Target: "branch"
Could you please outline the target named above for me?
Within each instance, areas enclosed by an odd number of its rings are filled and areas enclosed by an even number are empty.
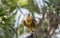
[[[41,21],[37,24],[36,29],[37,29],[36,34],[37,38],[40,38],[41,34],[41,33],[45,33],[41,31],[43,30],[40,30],[40,25],[41,25],[43,21],[45,16],[45,12],[43,11],[42,13],[43,17],[38,21]]]
[[[50,13],[48,16],[48,21],[49,19],[48,23],[49,22],[48,24],[49,28],[48,32],[47,32],[45,37],[47,38],[51,38],[52,35],[55,31],[58,26],[59,21],[58,23],[59,20],[59,16],[55,16],[54,14]]]

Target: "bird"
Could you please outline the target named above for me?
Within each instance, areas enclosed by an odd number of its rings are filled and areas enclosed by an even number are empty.
[[[28,29],[28,31],[36,31],[36,27],[37,23],[35,19],[30,15],[30,13],[26,15],[25,19],[23,19],[23,23],[25,27],[26,26]]]

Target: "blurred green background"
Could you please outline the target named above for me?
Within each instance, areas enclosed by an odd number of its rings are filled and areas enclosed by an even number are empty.
[[[40,16],[41,16],[42,12],[44,12],[47,13],[49,11],[54,13],[56,17],[60,15],[60,0],[0,0],[0,38],[21,38],[21,36],[24,36],[22,34],[25,33],[27,31],[26,29],[24,30],[25,27],[24,27],[24,25],[22,25],[22,20],[20,20],[24,18],[24,16],[26,16],[26,13],[29,13],[30,12],[34,18],[38,21]],[[58,32],[55,33],[55,34],[53,35],[54,38],[58,38],[59,37],[60,38],[59,36],[60,36],[60,35],[58,35],[58,34],[60,34],[60,25],[59,25],[59,28],[57,28],[57,30]],[[46,25],[46,23],[43,23],[43,26]],[[35,16],[37,16],[36,18]],[[24,9],[26,9],[24,10]],[[42,10],[43,9],[43,10]],[[40,16],[39,16],[40,15]],[[22,17],[23,17],[23,18]],[[60,22],[59,23],[60,23]],[[57,35],[56,34],[57,34]],[[58,37],[57,37],[58,36]]]

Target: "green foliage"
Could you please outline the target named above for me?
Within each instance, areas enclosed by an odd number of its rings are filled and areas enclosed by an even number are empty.
[[[1,32],[0,38],[13,38],[14,34],[16,34],[16,38],[18,38],[18,31],[21,33],[19,33],[21,36],[24,32],[24,26],[23,25],[19,25],[15,28],[17,29],[15,31],[14,24],[15,18],[14,20],[15,16],[15,15],[10,16],[10,15],[15,9],[19,7],[20,8],[25,8],[29,10],[32,14],[33,16],[35,11],[36,12],[39,14],[40,14],[40,10],[38,4],[36,3],[35,5],[34,0],[0,0],[1,1],[0,4],[0,32],[1,30],[0,34]],[[47,4],[47,6],[43,6],[43,8],[42,8],[45,13],[47,13],[46,10],[47,12],[47,8],[50,8],[48,9],[50,12],[54,12],[55,10],[56,14],[55,12],[55,16],[58,16],[60,13],[60,0],[47,0],[49,1],[45,1],[43,2]],[[45,27],[47,30],[47,22],[45,22],[47,21],[43,22],[41,27],[45,30]],[[3,33],[3,34],[2,35],[2,33]]]
[[[0,29],[1,27],[0,32],[1,30],[0,34],[1,33],[0,37],[3,38],[13,38],[15,31],[13,23],[14,25],[14,15],[12,16],[10,16],[11,12],[14,12],[12,11],[16,8],[17,4],[17,1],[15,0],[16,1],[12,0],[1,0],[0,5]]]
[[[52,12],[55,11],[56,13],[54,14],[58,16],[60,12],[58,11],[60,11],[59,2],[60,4],[59,0],[51,0],[47,1],[43,1],[48,5],[46,6],[50,8],[48,10]]]
[[[37,4],[34,4],[34,0],[24,0],[26,1],[20,0],[20,4],[22,8],[26,8],[32,12],[35,12],[40,13],[40,10]]]
[[[19,30],[20,28],[20,34],[21,36],[24,32],[24,25],[20,25]]]
[[[40,27],[40,30],[47,31],[48,27],[47,29],[48,25],[47,20],[44,20]]]
[[[21,6],[21,7],[27,5],[28,4],[28,0],[19,0],[19,2]]]

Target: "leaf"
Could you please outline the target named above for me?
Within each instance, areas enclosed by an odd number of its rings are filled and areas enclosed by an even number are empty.
[[[24,26],[22,25],[20,25],[20,34],[21,36],[24,32]]]
[[[28,4],[28,0],[19,0],[20,5],[23,6]]]
[[[32,11],[30,12],[34,11],[38,13],[40,13],[40,10],[37,4],[36,3],[35,5],[33,0],[28,0],[28,4],[26,4],[20,7],[25,8],[26,8],[30,11]]]
[[[43,1],[49,6],[52,4],[48,2],[49,1]]]

